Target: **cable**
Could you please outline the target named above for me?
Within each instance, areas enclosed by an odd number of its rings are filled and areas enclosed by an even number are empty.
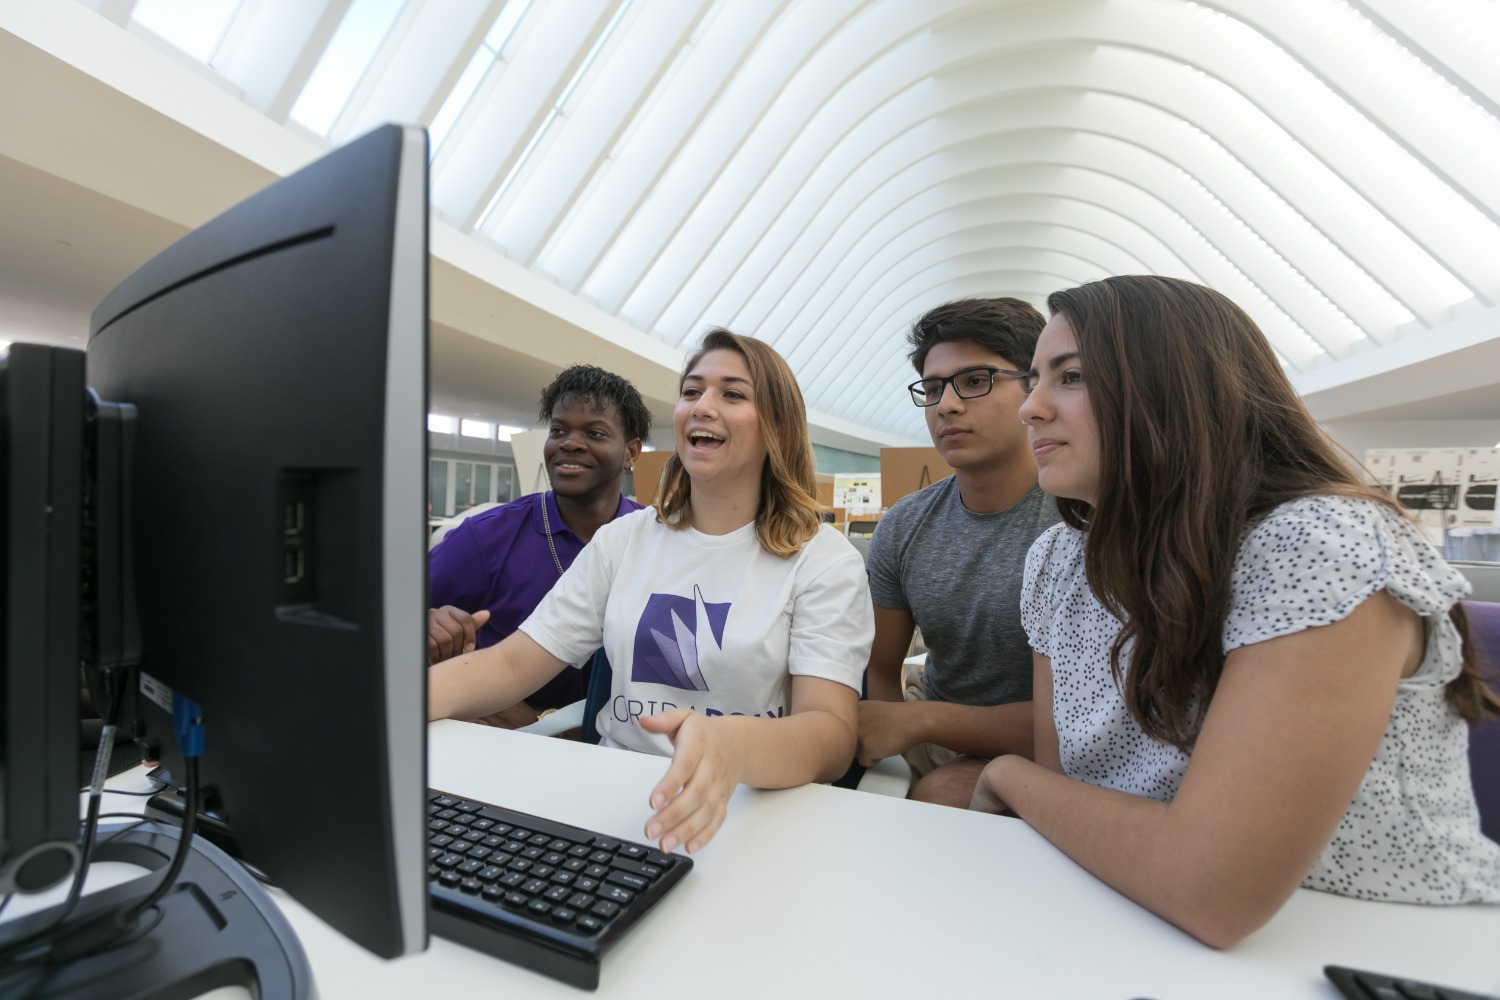
[[[60,929],[81,898],[88,868],[91,862],[101,805],[103,786],[118,720],[121,700],[119,689],[123,681],[122,671],[108,671],[103,674],[108,699],[106,713],[90,786],[86,817],[81,826],[78,862],[67,897],[52,920],[32,933],[0,949],[0,963],[47,939]]]
[[[108,757],[105,741],[101,740],[101,755],[97,760],[85,829],[82,863],[66,903],[50,924],[0,952],[0,960],[8,960],[37,945],[45,945],[45,949],[16,959],[25,964],[62,964],[114,948],[147,935],[164,916],[158,908],[150,920],[141,920],[172,889],[191,851],[199,801],[198,759],[203,750],[202,712],[195,702],[177,693],[173,697],[174,728],[185,763],[187,782],[184,816],[176,849],[164,873],[154,889],[139,901],[124,904],[103,915],[71,927],[60,926],[77,901],[83,881],[82,873],[90,860],[97,831],[102,785]],[[112,725],[106,725],[105,730],[112,740]]]

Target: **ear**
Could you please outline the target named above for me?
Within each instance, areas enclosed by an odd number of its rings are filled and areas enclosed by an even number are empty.
[[[642,450],[642,443],[641,439],[637,438],[629,441],[626,446],[626,453],[625,462],[628,469],[633,467]]]

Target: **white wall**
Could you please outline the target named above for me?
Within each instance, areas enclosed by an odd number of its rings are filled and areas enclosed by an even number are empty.
[[[1500,442],[1500,420],[1419,420],[1385,421],[1347,420],[1324,421],[1322,425],[1338,442],[1362,460],[1366,449],[1386,447],[1490,447]]]

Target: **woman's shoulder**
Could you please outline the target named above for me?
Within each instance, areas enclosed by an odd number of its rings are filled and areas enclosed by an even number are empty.
[[[1342,606],[1361,599],[1377,589],[1385,589],[1422,614],[1444,611],[1467,591],[1467,585],[1423,536],[1420,530],[1393,505],[1368,497],[1322,494],[1298,498],[1278,505],[1248,530],[1235,571],[1235,590],[1244,595],[1277,593],[1284,602],[1310,594]]]
[[[1081,562],[1084,554],[1085,534],[1060,521],[1043,530],[1031,544],[1027,558],[1027,575],[1040,570],[1043,566],[1057,568],[1069,563]]]

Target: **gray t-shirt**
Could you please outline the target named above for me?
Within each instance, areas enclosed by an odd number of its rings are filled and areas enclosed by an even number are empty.
[[[1032,699],[1031,649],[1020,619],[1020,594],[1027,553],[1034,539],[1059,519],[1054,499],[1035,486],[1008,510],[985,514],[972,513],[962,503],[955,477],[949,477],[899,500],[880,520],[866,556],[872,601],[879,607],[910,612],[929,650],[923,681],[928,700],[986,706]]]

